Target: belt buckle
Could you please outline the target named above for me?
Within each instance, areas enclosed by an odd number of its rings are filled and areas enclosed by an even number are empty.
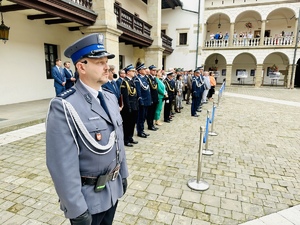
[[[120,168],[120,166],[117,166],[114,171],[113,174],[112,179],[110,180],[114,181],[118,176]]]

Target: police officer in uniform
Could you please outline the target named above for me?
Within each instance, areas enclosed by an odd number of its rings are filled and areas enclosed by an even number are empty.
[[[164,111],[164,122],[170,123],[171,119],[171,106],[175,96],[175,84],[173,81],[173,72],[167,72],[166,74],[167,76],[164,82],[168,96],[168,97],[165,102]]]
[[[46,162],[56,190],[60,200],[60,206],[72,225],[93,225],[112,224],[118,201],[126,191],[128,172],[124,147],[122,121],[117,100],[113,93],[102,90],[101,86],[108,81],[109,67],[107,63],[108,59],[114,58],[114,55],[107,52],[103,46],[104,35],[95,33],[84,37],[74,43],[65,50],[65,56],[71,58],[76,67],[79,74],[79,80],[72,88],[62,93],[51,101],[46,122]]]
[[[148,129],[154,131],[158,130],[158,128],[154,126],[154,117],[158,102],[158,88],[157,90],[158,85],[156,79],[155,79],[157,71],[157,68],[153,65],[149,66],[150,74],[146,76],[149,83],[151,95],[151,100],[152,100],[151,104],[148,108],[147,115],[147,121]]]
[[[138,98],[136,89],[134,81],[135,73],[135,68],[130,63],[124,70],[126,74],[126,75],[123,79],[120,87],[121,93],[123,97],[123,105],[124,105],[121,111],[121,115],[123,119],[124,141],[125,146],[132,147],[133,147],[133,144],[137,144],[138,142],[133,140],[134,128],[136,123],[138,112]]]
[[[144,138],[148,138],[146,137],[150,135],[144,132],[144,126],[145,120],[147,116],[147,112],[148,108],[151,104],[151,96],[149,84],[145,75],[146,75],[146,71],[145,70],[146,68],[142,62],[136,69],[138,73],[138,74],[135,78],[135,83],[138,96],[139,107],[137,121],[137,134],[138,136]]]
[[[198,68],[194,71],[194,75],[192,79],[192,92],[191,90],[192,96],[191,114],[191,116],[198,117],[197,110],[200,111],[198,108],[200,105],[202,95],[203,91],[203,84],[200,78],[200,68]]]

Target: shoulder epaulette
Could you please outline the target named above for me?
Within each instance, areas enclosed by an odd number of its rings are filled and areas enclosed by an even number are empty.
[[[102,90],[108,92],[112,94],[115,94],[109,89],[104,87],[103,89],[102,87]]]
[[[58,95],[57,96],[57,97],[61,97],[61,98],[65,99],[76,92],[77,91],[73,88],[69,88],[71,89],[66,90]]]

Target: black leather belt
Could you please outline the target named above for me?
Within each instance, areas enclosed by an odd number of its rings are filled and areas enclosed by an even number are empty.
[[[110,173],[105,175],[101,175],[97,177],[84,177],[86,176],[81,177],[82,186],[83,185],[95,185],[97,183],[98,179],[104,179],[105,181],[105,183],[109,181],[111,181],[115,180],[118,176],[120,168],[119,166],[117,167]]]

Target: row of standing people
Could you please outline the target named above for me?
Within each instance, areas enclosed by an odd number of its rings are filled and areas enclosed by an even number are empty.
[[[153,65],[147,68],[142,64],[135,68],[131,65],[127,66],[122,73],[124,77],[114,82],[114,68],[109,66],[107,62],[116,56],[106,51],[103,42],[104,38],[103,34],[90,34],[80,39],[69,46],[64,53],[66,57],[71,58],[78,72],[77,83],[68,90],[62,91],[55,85],[57,96],[51,101],[46,121],[46,163],[60,201],[61,208],[72,225],[89,225],[112,224],[119,198],[123,196],[127,188],[128,169],[126,159],[124,144],[138,144],[133,139],[134,128],[136,123],[138,137],[145,138],[149,135],[144,132],[144,123],[147,118],[148,130],[157,130],[153,122],[157,125],[164,100],[164,122],[170,122],[172,116],[171,105],[175,96],[181,95],[180,81],[175,82],[173,72],[168,72],[164,80],[159,76],[161,75]],[[66,83],[58,61],[53,76],[56,82],[65,88]],[[197,87],[198,73],[196,69],[192,84]],[[193,101],[198,96],[196,90],[192,88]]]

